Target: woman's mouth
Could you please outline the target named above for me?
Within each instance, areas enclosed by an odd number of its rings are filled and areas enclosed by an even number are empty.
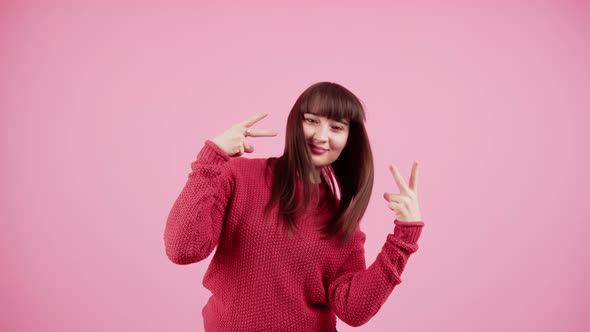
[[[309,144],[310,149],[313,154],[319,155],[323,154],[329,150],[319,147],[318,147],[312,144]]]

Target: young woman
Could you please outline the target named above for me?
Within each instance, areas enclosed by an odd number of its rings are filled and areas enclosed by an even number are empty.
[[[182,191],[170,211],[164,234],[167,257],[176,264],[189,264],[201,261],[217,248],[202,282],[213,294],[202,311],[206,331],[336,331],[336,316],[351,326],[361,326],[375,315],[397,285],[410,255],[418,250],[417,242],[423,227],[417,201],[418,167],[414,162],[409,185],[405,182],[394,165],[390,168],[400,193],[385,193],[384,197],[396,215],[392,229],[374,263],[367,268],[364,255],[365,234],[360,228],[360,221],[366,210],[373,187],[373,157],[364,124],[365,112],[359,99],[343,86],[329,82],[320,82],[309,87],[299,96],[288,117],[284,153],[278,158],[243,158],[242,154],[254,152],[248,137],[276,137],[275,131],[254,128],[255,124],[268,114],[262,113],[240,122],[218,136],[206,142],[191,166],[192,170]]]

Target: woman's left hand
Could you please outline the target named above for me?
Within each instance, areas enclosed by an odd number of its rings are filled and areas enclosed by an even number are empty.
[[[384,194],[384,198],[388,201],[389,208],[395,212],[397,220],[409,222],[418,221],[422,221],[418,204],[418,191],[417,187],[418,179],[418,162],[414,160],[410,180],[408,186],[394,164],[390,165],[390,170],[398,187],[400,190],[400,194],[386,193]]]

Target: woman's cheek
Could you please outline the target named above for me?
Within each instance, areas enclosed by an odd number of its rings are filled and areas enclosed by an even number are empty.
[[[338,147],[339,145],[340,149],[343,149],[347,141],[348,135],[349,134],[341,134],[338,141]]]

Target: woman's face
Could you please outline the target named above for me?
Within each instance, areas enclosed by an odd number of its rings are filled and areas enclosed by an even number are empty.
[[[305,113],[303,121],[303,130],[306,142],[311,152],[312,162],[316,169],[327,166],[334,162],[339,156],[346,144],[349,133],[349,124],[347,120],[336,120],[310,113]]]

